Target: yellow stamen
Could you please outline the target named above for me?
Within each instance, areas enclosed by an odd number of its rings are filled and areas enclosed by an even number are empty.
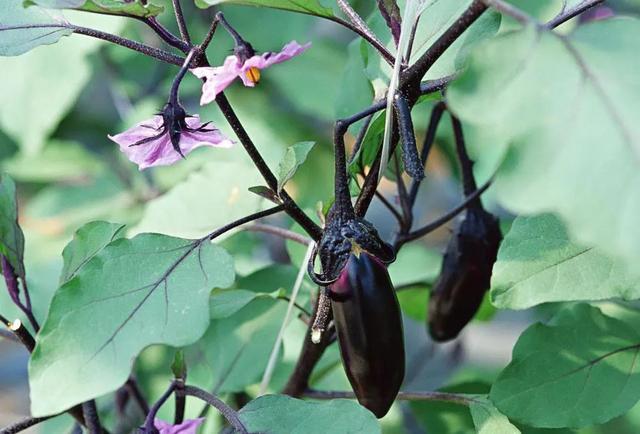
[[[258,83],[260,79],[261,75],[259,69],[255,67],[251,67],[245,72],[246,76],[250,81],[254,83]]]

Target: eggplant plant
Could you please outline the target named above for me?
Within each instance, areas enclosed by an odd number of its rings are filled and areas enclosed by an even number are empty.
[[[5,0],[0,4],[0,214],[0,388],[5,388],[4,367],[24,373],[2,396],[11,408],[0,409],[1,434],[22,432],[112,434],[295,433],[638,433],[640,288],[640,231],[636,222],[640,209],[640,78],[640,5],[630,0]]]

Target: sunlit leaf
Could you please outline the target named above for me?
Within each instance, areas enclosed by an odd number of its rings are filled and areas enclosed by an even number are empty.
[[[229,286],[234,280],[233,261],[223,249],[205,240],[186,240],[154,234],[141,234],[132,239],[118,239],[100,251],[79,270],[71,280],[58,289],[51,304],[49,315],[38,337],[37,345],[29,364],[32,415],[54,414],[86,400],[116,390],[128,377],[134,358],[145,346],[162,343],[174,346],[185,346],[197,340],[204,332],[209,322],[209,294],[212,288]]]

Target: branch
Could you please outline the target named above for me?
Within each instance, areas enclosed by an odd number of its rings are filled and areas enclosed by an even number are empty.
[[[446,223],[468,207],[470,203],[474,201],[484,193],[492,183],[492,178],[480,188],[470,195],[466,197],[462,203],[450,211],[434,221],[417,230],[403,236],[398,237],[396,243],[398,248],[403,244],[421,237],[431,232]]]
[[[463,188],[463,192],[466,197],[472,194],[477,190],[477,186],[473,172],[473,167],[474,163],[470,158],[467,152],[463,132],[461,123],[458,118],[450,114],[450,117],[455,139],[456,150],[461,169],[461,173]]]
[[[295,232],[279,227],[267,224],[257,223],[253,223],[255,224],[246,227],[245,230],[249,231],[266,233],[290,240],[306,246],[312,241],[311,239]]]
[[[60,414],[48,416],[42,417],[28,417],[20,421],[6,427],[0,430],[0,434],[16,434],[38,424],[50,419],[59,415]]]
[[[208,240],[210,241],[227,232],[237,227],[255,220],[284,211],[284,205],[277,205],[277,206],[261,211],[254,213],[223,226],[219,228],[202,238],[202,240]]]
[[[531,17],[523,11],[506,2],[502,0],[481,0],[485,5],[494,9],[504,15],[509,16],[521,23],[525,25],[531,23],[537,22]]]
[[[186,23],[180,2],[180,0],[172,0],[175,16],[179,31],[183,41],[187,44],[191,46],[191,41]]]
[[[330,17],[325,17],[329,20],[339,24],[351,30],[360,36],[368,42],[381,54],[384,59],[389,65],[393,65],[395,61],[394,56],[375,38],[370,37],[369,35],[363,32],[357,27],[350,23],[338,17],[332,16]]]
[[[146,400],[138,386],[136,381],[134,378],[130,377],[125,384],[125,387],[139,406],[145,417],[147,416],[150,410],[149,406]]]
[[[277,184],[277,179],[264,160],[257,149],[235,113],[225,95],[221,91],[216,98],[216,102],[224,116],[236,134],[241,143],[270,188],[274,191],[278,191]],[[309,218],[297,205],[284,189],[280,193],[284,208],[288,215],[294,219],[315,241],[319,240],[322,234],[322,229]]]
[[[162,406],[169,398],[174,392],[176,387],[174,382],[172,382],[168,388],[158,400],[154,403],[146,417],[144,427],[144,433],[150,433],[157,432],[154,422],[157,414],[159,410]]]
[[[193,396],[206,402],[210,405],[216,408],[235,429],[242,434],[248,434],[248,431],[240,419],[237,412],[217,397],[203,390],[193,386],[186,385],[180,392],[188,396]]]
[[[346,0],[336,0],[340,8],[350,20],[357,32],[359,34],[368,41],[376,48],[380,47],[384,47],[384,45],[377,37],[362,18],[357,13]],[[389,54],[391,56],[390,60],[394,57]],[[384,55],[382,51],[380,53]]]
[[[90,400],[82,404],[82,412],[89,434],[102,434],[102,427],[99,418],[96,405],[94,400]]]
[[[405,72],[402,76],[401,85],[401,89],[406,86],[418,88],[418,85],[421,79],[431,67],[442,55],[461,35],[468,28],[480,17],[487,7],[481,0],[474,0],[471,4],[457,20],[440,36],[418,60],[409,68]]]
[[[468,406],[474,400],[463,395],[451,393],[439,392],[406,392],[400,391],[397,396],[397,400],[420,401],[431,401],[448,402]],[[328,391],[306,390],[303,396],[314,399],[355,399],[355,394],[351,391]]]
[[[554,28],[579,15],[591,8],[595,6],[604,2],[604,0],[584,0],[584,1],[570,9],[562,12],[544,25],[548,28]]]
[[[146,18],[140,18],[141,21],[148,26],[165,42],[169,45],[178,49],[185,53],[185,54],[192,48],[190,43],[186,43],[186,42],[177,37],[157,21],[156,17],[150,17]]]

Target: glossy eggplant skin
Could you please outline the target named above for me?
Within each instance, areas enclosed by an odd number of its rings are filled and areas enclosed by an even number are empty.
[[[379,418],[383,417],[388,411],[396,397],[404,378],[405,360],[402,319],[399,304],[391,281],[385,265],[377,258],[365,252],[360,252],[359,256],[351,254],[337,281],[329,287],[333,314],[343,364],[348,378],[359,402]]]
[[[480,207],[468,209],[462,222],[452,237],[445,252],[441,273],[432,290],[428,308],[428,329],[433,339],[442,342],[455,338],[474,316],[481,305],[485,292],[489,289],[492,270],[502,238],[497,218]]]

